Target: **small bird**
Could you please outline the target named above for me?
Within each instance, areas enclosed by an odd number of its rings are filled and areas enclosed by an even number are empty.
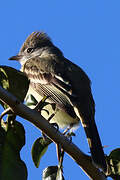
[[[49,115],[46,110],[41,113],[47,120],[53,112],[55,114],[50,122],[57,123],[60,128],[70,127],[74,127],[78,126],[81,120],[82,125],[84,128],[87,138],[90,149],[93,162],[95,163],[97,167],[102,168],[106,173],[107,167],[104,154],[103,149],[94,118],[95,114],[95,105],[91,90],[91,82],[89,78],[85,72],[79,67],[64,57],[64,56],[60,49],[56,47],[46,33],[42,32],[33,32],[25,41],[22,46],[18,54],[8,59],[15,60],[19,61],[21,65],[21,69],[27,76],[30,81],[30,90],[31,94],[36,97],[38,101],[45,96],[48,96],[48,100],[50,104],[45,107],[49,111]]]

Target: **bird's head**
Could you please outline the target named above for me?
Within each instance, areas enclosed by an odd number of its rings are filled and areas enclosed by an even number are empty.
[[[15,60],[20,62],[22,66],[27,60],[28,60],[37,56],[40,56],[45,47],[52,47],[53,45],[52,41],[51,40],[47,35],[46,33],[42,32],[33,32],[32,34],[28,36],[28,37],[23,44],[18,54],[9,58],[9,60]]]

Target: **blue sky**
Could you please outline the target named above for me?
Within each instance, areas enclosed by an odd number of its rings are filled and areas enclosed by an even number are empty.
[[[0,2],[0,36],[1,44],[0,49],[1,51],[0,56],[1,64],[11,66],[19,70],[20,65],[15,62],[9,62],[8,59],[10,56],[15,55],[28,35],[32,32],[38,30],[43,30],[50,36],[56,46],[58,46],[63,52],[66,57],[83,68],[90,78],[92,82],[92,90],[96,105],[96,120],[103,145],[108,145],[104,152],[107,154],[112,150],[120,146],[118,139],[120,123],[120,56],[120,0],[103,0],[99,1],[91,0],[59,0],[61,1],[53,0],[33,0],[19,1],[15,0],[9,1],[5,0]],[[41,161],[41,166],[37,169],[34,165],[31,158],[31,148],[35,139],[40,136],[40,131],[24,120],[18,118],[19,121],[23,123],[26,131],[26,146],[22,149],[21,158],[26,162],[28,169],[28,180],[37,179],[41,179],[41,174],[43,169],[48,166],[57,164],[57,160],[54,156],[55,152],[55,146],[52,144],[47,153]],[[64,162],[64,175],[66,180],[80,179],[87,180],[88,178],[70,157],[66,154]],[[89,151],[83,128],[81,126],[76,132],[76,137],[73,138],[73,142],[77,144],[81,149],[87,153]]]

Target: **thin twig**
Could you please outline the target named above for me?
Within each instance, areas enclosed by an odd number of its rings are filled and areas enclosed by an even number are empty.
[[[9,112],[13,112],[12,111],[10,107],[6,109],[5,109],[0,116],[0,122],[1,120],[5,115],[11,113]]]

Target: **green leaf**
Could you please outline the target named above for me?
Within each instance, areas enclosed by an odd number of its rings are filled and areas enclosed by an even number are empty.
[[[51,144],[52,141],[50,139],[42,137],[41,137],[37,139],[34,143],[32,147],[32,153],[31,151],[32,155],[32,158],[34,163],[37,168],[39,167],[40,161],[40,160],[47,150],[48,149],[48,145]]]
[[[39,106],[38,103],[38,102],[32,94],[28,94],[26,98],[25,97],[26,104],[27,106],[33,108],[31,107],[36,107],[36,105],[38,105],[39,109],[38,107],[40,113],[42,109],[43,111],[44,109],[43,108],[47,105],[51,103],[46,102],[46,99],[49,97],[46,96],[45,95],[39,103]]]
[[[116,148],[118,149],[113,150],[109,155],[107,158],[107,161],[109,165],[110,171],[110,176],[116,179],[120,179],[120,148]]]
[[[57,166],[50,166],[46,168],[45,168],[43,172],[42,179],[43,180],[64,180],[64,177],[63,177],[61,169]]]
[[[9,84],[8,77],[4,69],[0,66],[0,84],[4,89],[8,89],[9,88]]]
[[[25,163],[21,160],[20,155],[20,151],[23,146],[25,143],[25,132],[23,127],[19,122],[15,121],[11,128],[7,130],[7,133],[1,126],[0,131],[0,180],[27,180],[27,169]]]
[[[30,94],[26,97],[25,102],[26,100],[26,104],[29,108],[31,106],[35,106],[38,102],[37,101],[32,94]]]
[[[28,90],[29,84],[28,78],[24,75],[25,74],[13,68],[6,66],[0,66],[0,84],[3,88],[7,90],[14,95],[21,101],[23,102],[25,97]],[[2,107],[6,108],[5,106]],[[4,104],[2,103],[1,103],[2,105]]]

